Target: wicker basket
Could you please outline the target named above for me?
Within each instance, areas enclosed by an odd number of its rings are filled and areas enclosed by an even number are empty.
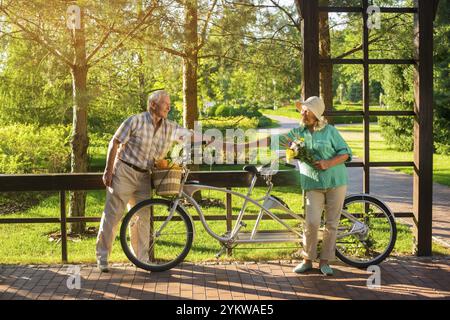
[[[173,196],[178,194],[180,190],[180,187],[182,175],[182,169],[178,168],[173,168],[169,169],[152,169],[152,180],[155,190],[156,194],[160,196]]]

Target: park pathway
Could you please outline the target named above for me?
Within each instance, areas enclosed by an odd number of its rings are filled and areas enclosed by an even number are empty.
[[[385,168],[370,168],[370,193],[379,197],[388,204],[394,212],[412,212],[413,176]],[[433,228],[432,232],[434,240],[445,246],[450,248],[450,187],[433,182]],[[348,193],[362,193],[363,168],[349,168],[349,188]],[[273,133],[285,133],[298,126],[298,121],[287,117],[279,116],[265,115],[279,122],[280,128],[270,129]],[[412,219],[403,219],[407,224],[412,225]],[[355,156],[353,161],[362,161]]]
[[[78,265],[0,266],[0,300],[74,300],[120,299],[171,300],[186,299],[205,300],[260,300],[279,299],[286,300],[309,299],[328,299],[332,300],[353,299],[359,300],[426,299],[450,299],[450,258],[431,258],[403,257],[401,258],[390,258],[380,265],[380,287],[373,287],[369,277],[372,273],[347,266],[340,262],[335,265],[335,277],[325,277],[315,269],[303,275],[293,274],[292,269],[298,261],[282,261],[258,263],[216,264],[199,264],[183,263],[168,271],[157,273],[150,273],[139,269],[129,264],[114,264],[110,273],[101,273],[92,265]],[[75,269],[79,270],[77,283],[72,275]]]

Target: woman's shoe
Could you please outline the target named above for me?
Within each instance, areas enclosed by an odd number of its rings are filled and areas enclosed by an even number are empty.
[[[304,262],[296,266],[293,270],[293,272],[300,274],[303,273],[312,269],[312,264],[311,262],[307,263]]]
[[[327,276],[332,276],[334,273],[333,269],[327,264],[325,264],[320,267],[320,271],[323,272],[321,273]]]
[[[103,272],[108,273],[109,271],[108,262],[99,260],[97,262],[97,268],[101,271],[99,272]]]

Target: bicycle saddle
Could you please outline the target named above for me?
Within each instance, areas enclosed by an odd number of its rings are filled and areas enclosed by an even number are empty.
[[[253,165],[247,165],[243,167],[243,171],[244,170],[255,175],[259,174],[260,173],[257,167]]]

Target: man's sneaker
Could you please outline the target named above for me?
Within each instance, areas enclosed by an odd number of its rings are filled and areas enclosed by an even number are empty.
[[[323,272],[321,273],[327,276],[332,276],[334,274],[333,269],[327,264],[325,264],[320,267],[320,271]]]
[[[306,262],[308,263],[303,262],[302,263],[296,266],[293,270],[293,272],[301,274],[302,273],[306,273],[304,272],[308,271],[312,269],[312,262]]]
[[[106,272],[105,273],[109,272],[108,263],[105,261],[97,261],[97,265],[98,269],[102,272]]]

